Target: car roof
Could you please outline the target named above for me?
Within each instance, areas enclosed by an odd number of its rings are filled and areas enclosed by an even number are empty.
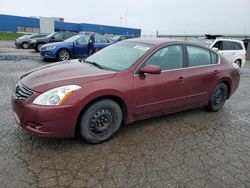
[[[128,39],[125,41],[129,41],[143,43],[154,45],[161,45],[166,43],[177,42],[181,42],[185,43],[185,41],[175,39],[159,38],[135,38],[131,39]]]
[[[240,40],[227,38],[217,38],[214,40],[218,41],[222,40],[224,41],[228,41],[239,42],[243,42]]]

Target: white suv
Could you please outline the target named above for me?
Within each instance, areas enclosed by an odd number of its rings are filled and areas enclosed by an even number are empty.
[[[214,49],[215,50],[224,57],[230,62],[235,63],[240,67],[243,67],[246,61],[246,52],[245,47],[243,41],[231,39],[221,38],[195,38],[197,39],[193,39],[192,42],[196,42],[200,44],[202,44]]]

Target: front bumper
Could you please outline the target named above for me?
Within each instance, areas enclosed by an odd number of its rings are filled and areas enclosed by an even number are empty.
[[[40,52],[42,59],[56,59],[57,57],[56,58],[56,53],[49,51],[42,51]]]
[[[16,49],[17,48],[21,48],[21,43],[17,42],[15,42]]]
[[[35,47],[35,43],[29,43],[29,48],[34,49]]]
[[[78,114],[75,107],[67,105],[63,106],[44,106],[36,105],[31,102],[40,94],[36,93],[26,99],[16,99],[14,95],[12,97],[12,106],[15,119],[18,124],[23,128],[36,135],[41,136],[47,137],[66,138],[70,138],[74,137]]]

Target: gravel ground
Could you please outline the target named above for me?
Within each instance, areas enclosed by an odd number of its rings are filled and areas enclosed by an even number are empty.
[[[187,111],[139,122],[123,127],[113,139],[105,143],[97,145],[90,145],[79,139],[50,139],[34,136],[19,127],[15,122],[10,103],[10,98],[13,87],[20,76],[30,69],[48,64],[40,61],[39,54],[29,50],[15,49],[13,43],[9,41],[0,41],[0,148],[0,179],[1,187],[94,187],[195,187],[250,187],[250,61],[242,70],[240,87],[232,98],[227,101],[223,109],[216,113],[208,113],[204,108]]]

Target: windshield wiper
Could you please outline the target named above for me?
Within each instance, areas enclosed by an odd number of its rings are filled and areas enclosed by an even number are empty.
[[[108,68],[104,67],[101,65],[95,62],[87,61],[84,60],[83,62],[93,65],[101,69],[106,69]]]

